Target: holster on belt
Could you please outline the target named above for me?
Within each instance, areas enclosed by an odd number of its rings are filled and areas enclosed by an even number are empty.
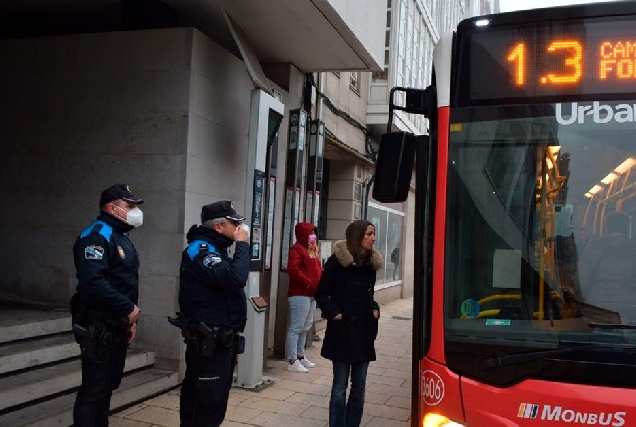
[[[130,332],[126,316],[119,316],[111,315],[92,309],[84,304],[76,292],[71,299],[72,328],[76,342],[80,345],[82,357],[90,361],[100,361],[107,360],[112,349],[129,336]]]
[[[219,328],[211,328],[203,322],[198,322],[195,327],[197,331],[201,333],[202,336],[199,348],[201,353],[205,357],[212,358],[214,356],[219,338]]]
[[[85,327],[76,323],[73,323],[72,328],[76,342],[80,345],[81,355],[89,360],[94,360],[96,356],[97,340],[95,332],[95,328],[92,326]]]
[[[181,333],[185,343],[188,344],[194,339],[191,328],[191,323],[187,317],[181,312],[176,312],[175,317],[168,317],[169,323],[181,330]]]

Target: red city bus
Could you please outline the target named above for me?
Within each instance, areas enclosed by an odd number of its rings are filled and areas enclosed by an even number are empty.
[[[414,323],[412,426],[636,426],[636,141],[636,2],[616,2],[499,14],[463,20],[453,32],[442,37],[434,52],[432,85],[428,89],[393,88],[389,108],[427,116],[431,134],[423,137],[402,133],[385,133],[380,144],[373,196],[381,202],[404,201],[408,195],[412,169],[416,175]],[[398,93],[405,95],[397,104],[393,99]]]

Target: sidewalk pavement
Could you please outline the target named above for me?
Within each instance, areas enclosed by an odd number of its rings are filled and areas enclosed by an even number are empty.
[[[228,427],[248,426],[321,427],[328,426],[328,410],[332,373],[331,362],[320,356],[321,340],[307,350],[306,356],[318,365],[307,373],[295,373],[286,370],[287,361],[268,359],[266,376],[275,379],[275,383],[257,392],[238,388],[232,388],[225,420],[221,426]],[[412,298],[394,301],[381,306],[381,314],[378,337],[375,344],[378,359],[369,366],[362,426],[375,427],[410,427],[411,364]],[[109,422],[112,427],[179,427],[179,389],[175,389],[112,415]]]

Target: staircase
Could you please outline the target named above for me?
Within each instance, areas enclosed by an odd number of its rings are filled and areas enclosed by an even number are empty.
[[[14,427],[25,426],[72,426],[72,415],[75,393],[81,382],[81,363],[79,357],[79,346],[75,343],[71,330],[71,319],[68,311],[44,311],[21,308],[15,309],[2,307],[0,311],[0,426]],[[129,349],[125,367],[125,375],[120,386],[113,394],[111,401],[111,410],[123,407],[164,391],[178,384],[178,372],[154,369],[154,352],[140,349]]]

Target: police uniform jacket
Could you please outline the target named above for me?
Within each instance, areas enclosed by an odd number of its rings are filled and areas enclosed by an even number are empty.
[[[138,302],[138,277],[139,261],[138,254],[127,234],[133,227],[126,224],[107,214],[102,212],[94,223],[81,232],[74,245],[73,252],[78,281],[77,289],[81,302],[94,310],[115,316],[127,316]]]
[[[234,241],[211,229],[200,226],[193,226],[187,234],[188,247],[183,251],[180,275],[180,283],[179,300],[180,308],[186,317],[196,322],[202,322],[211,327],[218,327],[231,329],[241,332],[245,327],[247,316],[246,296],[244,290],[249,272],[249,244],[245,242],[236,242],[235,250],[233,258],[228,257],[227,249]]]

